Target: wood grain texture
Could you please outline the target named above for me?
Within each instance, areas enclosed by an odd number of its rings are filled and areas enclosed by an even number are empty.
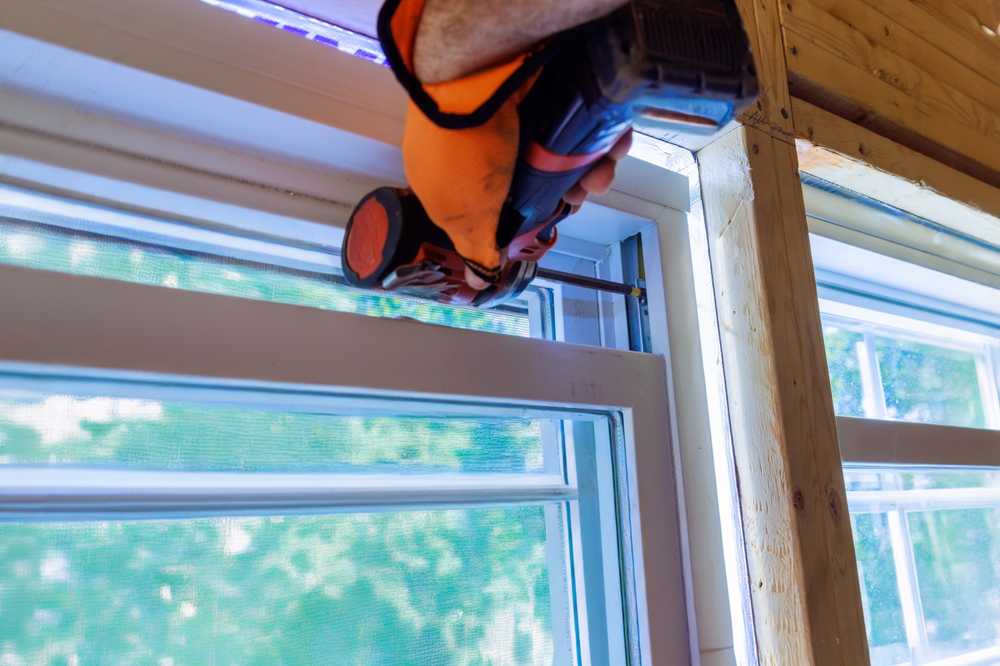
[[[996,34],[998,26],[1000,26],[1000,0],[950,0],[951,3],[960,8],[975,18],[981,27],[986,27],[992,29]]]
[[[930,44],[914,33],[860,0],[791,0],[792,9],[783,14],[783,20],[789,24],[796,18],[817,24],[828,21],[832,17],[844,23],[861,34],[870,42],[886,49],[906,62],[913,64],[939,80],[946,82],[975,100],[994,110],[1000,109],[1000,86],[987,78],[978,70],[970,67]],[[801,17],[800,13],[808,13],[809,17]]]
[[[762,664],[840,664],[853,666],[869,663],[860,593],[834,417],[796,156],[792,146],[754,127],[744,126],[700,151],[699,158],[722,341],[727,393],[739,480],[758,649]]]
[[[781,13],[792,5],[768,0],[737,2],[751,38],[761,83],[761,99],[755,111],[744,116],[744,125],[698,152],[718,314],[750,580],[756,642],[761,665],[864,665],[869,661],[855,555],[843,479],[796,153],[787,128],[795,129],[786,66],[789,31],[780,28]]]
[[[790,82],[795,95],[990,184],[1000,186],[1000,147],[981,132],[971,129],[945,113],[883,81],[791,30],[786,30],[786,38]]]
[[[1000,245],[1000,190],[837,116],[798,99],[793,99],[792,105],[800,170],[989,243]]]
[[[932,75],[920,66],[926,58],[923,53],[914,60],[899,56],[845,22],[825,12],[807,0],[796,0],[792,5],[795,10],[784,13],[784,24],[786,28],[872,76],[934,109],[943,115],[995,141],[1000,141],[1000,87],[985,81],[977,88],[986,102],[972,97],[950,83],[950,71],[941,70],[939,76]],[[794,68],[795,60],[790,58],[789,65]],[[969,81],[973,88],[978,81]]]
[[[988,184],[1000,187],[1000,38],[987,24],[1000,17],[1000,9],[995,0],[788,0],[781,3],[781,20],[791,94]]]
[[[1000,33],[1000,5],[1000,0],[951,0],[955,6],[960,7],[975,18],[980,25],[991,30],[995,33]]]
[[[972,40],[980,44],[984,49],[1000,51],[1000,40],[997,36],[996,31],[997,24],[987,19],[992,25],[987,25],[979,20],[976,4],[981,5],[985,3],[968,3],[969,7],[962,7],[953,0],[913,0],[915,4],[920,5],[929,13],[941,19],[944,23],[948,24],[969,35]],[[968,11],[972,8],[976,13]],[[988,30],[983,30],[984,26]]]
[[[739,119],[744,123],[759,128],[775,136],[782,137],[789,142],[793,137],[793,129],[790,111],[791,99],[788,89],[784,61],[779,4],[776,0],[735,0],[750,40],[761,92],[758,102]]]
[[[910,0],[862,0],[891,20],[911,31],[923,41],[940,49],[971,68],[981,73],[995,83],[1000,83],[1000,63],[994,50],[980,43],[972,31],[959,29],[936,16]],[[936,0],[942,4],[952,0]]]

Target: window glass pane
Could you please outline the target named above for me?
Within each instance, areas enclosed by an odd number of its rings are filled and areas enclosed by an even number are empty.
[[[553,660],[552,611],[546,560],[546,539],[561,538],[547,532],[544,507],[528,506],[514,508],[285,517],[94,523],[0,524],[0,663],[9,664],[281,664],[311,666],[322,663],[398,664],[551,664]]]
[[[894,566],[893,554],[886,513],[862,513],[851,516],[868,639],[872,666],[891,666],[908,661],[909,652]]]
[[[1000,644],[1000,570],[1000,509],[983,509],[925,511],[908,514],[909,528],[915,555],[916,567],[931,659],[940,659],[994,646]]]
[[[974,353],[926,344],[877,336],[874,340],[885,393],[888,418],[970,427],[986,427],[985,418]]]
[[[863,334],[828,325],[824,328],[824,339],[832,389],[835,411],[839,415],[861,417],[865,416],[863,405],[863,387],[857,347],[863,344]]]
[[[1000,472],[984,470],[939,470],[899,471],[849,468],[845,470],[856,550],[862,582],[866,620],[873,664],[896,665],[906,663],[926,664],[962,655],[965,663],[994,663],[1000,656],[1000,510],[997,506],[995,491],[983,494],[982,490],[1000,488]],[[904,592],[920,602],[902,606]],[[920,646],[921,634],[926,636],[926,650]],[[912,631],[906,634],[907,613]],[[895,518],[897,527],[894,534],[891,523]]]
[[[543,472],[543,426],[555,436],[556,422],[512,418],[454,418],[407,416],[354,416],[245,409],[221,406],[206,406],[136,398],[98,397],[18,392],[0,389],[0,464],[91,463],[147,469],[240,471],[441,472],[539,473]]]
[[[954,470],[946,470],[899,472],[898,476],[900,480],[900,487],[905,490],[976,488],[1000,488],[1000,473],[984,470],[971,470],[958,468]]]
[[[530,332],[527,314],[509,309],[482,310],[441,305],[420,299],[383,295],[352,289],[337,282],[331,277],[177,251],[90,234],[74,233],[43,225],[0,219],[0,263],[196,291],[382,317],[406,318],[453,327],[528,337]]]

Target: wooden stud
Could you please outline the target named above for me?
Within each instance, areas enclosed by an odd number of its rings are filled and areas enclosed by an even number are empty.
[[[756,106],[748,111],[741,119],[743,123],[759,128],[775,136],[791,139],[793,132],[791,117],[791,99],[786,80],[779,11],[777,0],[758,2],[751,0],[735,0],[750,39],[761,89],[761,94]]]
[[[758,655],[763,665],[863,665],[869,662],[859,583],[840,457],[796,152],[789,130],[795,130],[787,79],[784,33],[774,25],[781,19],[778,0],[737,2],[751,37],[762,93],[757,109],[743,118],[745,124],[699,151],[703,196],[719,316],[727,396],[738,477]]]
[[[700,151],[699,160],[720,324],[729,409],[740,490],[757,643],[761,664],[834,665],[868,664],[868,654],[860,592],[843,477],[803,202],[794,147],[753,127],[743,126]]]

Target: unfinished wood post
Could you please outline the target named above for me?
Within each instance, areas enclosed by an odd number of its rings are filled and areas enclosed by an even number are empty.
[[[859,585],[805,217],[794,147],[755,127],[743,126],[703,149],[699,157],[720,328],[727,394],[740,495],[757,644],[762,664],[806,666],[813,664],[856,666],[869,663]]]
[[[761,664],[766,666],[867,665],[869,660],[857,568],[850,523],[796,152],[778,3],[773,0],[737,0],[753,47],[761,85],[761,102],[743,118],[744,125],[715,141],[698,153],[710,253],[719,320],[727,396],[740,495],[756,644]]]

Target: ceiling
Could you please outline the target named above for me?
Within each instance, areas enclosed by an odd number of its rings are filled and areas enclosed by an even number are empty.
[[[376,30],[376,23],[378,12],[382,4],[382,0],[278,0],[273,3],[347,29],[373,37],[377,37]]]

